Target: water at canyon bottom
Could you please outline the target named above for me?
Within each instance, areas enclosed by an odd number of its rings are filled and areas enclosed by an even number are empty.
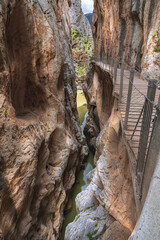
[[[87,180],[86,175],[93,169],[94,165],[93,158],[93,154],[90,152],[86,163],[84,164],[85,166],[85,168],[81,170],[76,178],[76,183],[73,185],[70,196],[71,196],[70,201],[72,201],[72,208],[64,215],[65,219],[64,220],[63,225],[60,236],[60,240],[64,240],[65,231],[66,227],[69,223],[73,221],[76,215],[76,208],[75,199],[78,193],[79,193],[84,190],[87,186]],[[86,100],[83,94],[82,90],[78,90],[77,95],[77,105],[80,121],[82,131],[82,135],[85,126],[88,113],[87,111]]]

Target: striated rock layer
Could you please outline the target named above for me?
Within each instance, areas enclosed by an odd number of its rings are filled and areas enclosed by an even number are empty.
[[[147,77],[156,79],[160,77],[160,32],[160,0],[148,0],[150,1],[142,0],[124,0],[120,1],[116,0],[108,0],[102,1],[98,0],[94,2],[93,27],[93,35],[95,43],[95,55],[103,57],[106,56],[106,52],[110,56],[115,57],[120,56],[118,57],[124,58],[127,63],[133,66],[136,66],[137,70],[142,70],[143,74]]]
[[[91,27],[87,18],[84,14],[82,10],[81,4],[81,0],[71,0],[71,7],[69,12],[71,23],[71,25],[72,29],[77,30],[81,33],[85,35],[90,35],[91,37],[92,33]]]
[[[113,89],[111,76],[94,63],[90,69],[86,83],[84,87],[84,91],[87,99],[89,111],[89,116],[87,120],[87,125],[85,131],[89,145],[95,151],[96,149],[94,160],[96,168],[89,173],[87,177],[88,181],[88,188],[77,195],[76,199],[77,215],[74,221],[67,226],[65,234],[65,240],[82,239],[80,240],[95,239],[111,240],[116,239],[127,240],[129,237],[135,225],[137,217],[136,214],[136,209],[128,159],[126,150],[123,142],[119,116],[117,110],[117,102],[113,99],[112,94]]]
[[[72,54],[70,32],[71,33],[68,12],[68,3],[64,0],[53,1],[41,0],[22,0],[2,1],[0,3],[0,225],[1,235],[7,240],[20,240],[24,239],[53,240],[58,238],[58,232],[63,219],[63,209],[68,194],[75,179],[75,172],[81,161],[87,153],[87,148],[81,135],[76,104],[76,89],[74,79],[74,69],[72,61]]]
[[[105,72],[94,62],[90,67],[86,83],[83,88],[87,101],[89,110],[85,132],[89,146],[95,153],[94,161],[96,168],[88,174],[88,188],[76,196],[77,215],[74,221],[67,226],[65,236],[65,240],[71,240],[78,239],[83,240],[87,239],[120,240],[127,240],[131,234],[135,226],[137,219],[135,202],[131,175],[129,167],[129,162],[126,149],[122,137],[122,131],[119,117],[117,109],[117,100],[113,98],[112,93],[113,89],[112,82],[112,77],[107,71]],[[147,1],[143,0],[124,0],[120,1],[116,0],[96,0],[94,3],[93,24],[92,28],[95,48],[94,53],[96,58],[106,60],[107,56],[118,57],[123,58],[127,63],[143,73],[147,78],[159,78],[160,66],[160,1],[156,0],[151,0]],[[143,231],[147,230],[144,224],[145,219],[149,226],[149,219],[142,217],[134,239],[143,234]],[[145,208],[146,213],[150,214],[149,210]]]

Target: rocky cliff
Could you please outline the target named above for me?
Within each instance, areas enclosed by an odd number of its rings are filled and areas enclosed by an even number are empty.
[[[0,229],[2,237],[7,240],[29,240],[35,239],[42,240],[50,240],[57,239],[60,226],[63,220],[63,211],[67,196],[75,179],[75,172],[81,161],[87,152],[87,148],[81,135],[76,105],[76,88],[74,80],[74,69],[72,59],[71,32],[68,11],[68,4],[66,0],[51,1],[43,0],[37,0],[31,1],[27,0],[17,1],[19,0],[6,1],[2,0],[0,3]]]
[[[113,80],[109,72],[103,70],[100,66],[93,62],[90,67],[87,80],[83,87],[87,101],[89,110],[85,132],[89,146],[95,153],[94,161],[95,163],[95,169],[87,175],[88,181],[88,185],[87,189],[79,194],[76,199],[77,212],[77,216],[73,222],[66,228],[65,240],[72,240],[76,234],[77,239],[81,239],[127,240],[133,230],[137,220],[135,200],[132,183],[128,157],[122,137],[122,131],[119,116],[117,113],[117,100],[113,98],[112,94],[113,88],[112,84]],[[107,55],[110,56],[123,58],[129,65],[133,66],[144,75],[149,78],[159,78],[160,64],[159,60],[160,54],[160,24],[160,2],[157,0],[143,1],[132,0],[122,1],[98,0],[94,1],[93,26],[92,26],[94,42],[94,51],[95,57],[105,60]],[[135,239],[144,235],[141,229],[149,231],[144,225],[144,213],[138,229],[135,235]],[[149,208],[145,211],[145,214],[150,213]],[[147,233],[148,240],[150,232]]]
[[[72,0],[71,3],[72,3],[71,6],[69,13],[71,22],[71,26],[73,30],[77,30],[81,33],[85,35],[89,35],[91,36],[92,34],[91,27],[88,20],[84,14],[81,7],[81,0]]]
[[[93,33],[95,44],[95,55],[103,57],[107,54],[113,57],[118,57],[124,58],[127,63],[133,66],[136,66],[137,70],[141,71],[146,77],[153,78],[159,78],[160,67],[160,63],[159,59],[160,53],[160,2],[157,0],[152,0],[148,1],[142,0],[137,0],[117,1],[110,0],[100,1],[98,0],[94,2],[93,27]]]
[[[76,83],[78,87],[79,88],[86,79],[87,72],[89,67],[90,59],[92,57],[93,53],[93,38],[90,36],[83,35],[83,34],[76,30],[73,30],[72,28],[72,44],[73,60],[75,68],[75,75]]]
[[[97,64],[92,64],[90,68],[84,90],[88,105],[89,113],[87,120],[87,125],[85,131],[91,149],[95,151],[94,163],[96,167],[87,175],[88,187],[83,191],[77,195],[76,199],[77,215],[74,221],[67,226],[65,236],[65,240],[74,240],[75,236],[80,240],[96,239],[111,240],[128,239],[135,225],[137,217],[133,190],[127,154],[122,137],[122,133],[120,125],[120,121],[117,110],[117,103],[112,94],[113,87],[112,83],[112,79],[109,73],[104,71]]]
[[[137,219],[135,199],[127,152],[122,137],[122,131],[119,116],[117,112],[117,100],[112,95],[113,87],[112,83],[113,81],[112,77],[109,73],[93,62],[90,67],[86,83],[82,86],[87,100],[89,110],[85,132],[89,146],[95,153],[94,161],[95,163],[95,169],[87,175],[88,185],[86,190],[77,195],[76,200],[77,212],[77,216],[73,222],[68,225],[65,235],[65,240],[70,240],[77,236],[77,239],[105,239],[103,240],[122,239],[127,240],[131,234],[135,226]],[[160,50],[159,25],[160,18],[159,13],[160,1],[100,1],[98,0],[94,2],[93,26],[94,50],[95,56],[99,58],[104,58],[108,55],[114,57],[118,57],[123,58],[126,62],[132,66],[136,66],[137,70],[142,72],[146,77],[155,78],[160,70],[159,59]]]

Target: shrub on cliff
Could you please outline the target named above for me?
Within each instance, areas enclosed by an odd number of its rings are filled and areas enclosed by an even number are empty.
[[[72,50],[73,54],[74,62],[76,77],[76,82],[79,83],[85,80],[90,60],[90,58],[93,54],[93,40],[91,36],[88,36],[84,35],[77,30],[72,30]]]

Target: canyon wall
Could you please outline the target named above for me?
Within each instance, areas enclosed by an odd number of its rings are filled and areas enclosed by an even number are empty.
[[[73,30],[77,30],[81,33],[85,35],[89,35],[92,36],[92,32],[91,27],[88,20],[84,14],[82,10],[81,4],[81,0],[71,0],[71,7],[69,13],[70,16],[71,26]]]
[[[81,135],[76,104],[76,88],[74,80],[75,77],[72,57],[71,32],[68,11],[70,1],[62,0],[54,1],[40,0],[28,1],[24,0],[18,1],[19,0],[6,1],[2,0],[0,3],[0,236],[7,240],[20,240],[24,239],[53,240],[58,238],[59,229],[63,220],[63,210],[69,192],[75,180],[75,173],[85,155],[87,154],[87,147],[84,140]]]
[[[136,213],[136,209],[128,158],[122,137],[122,133],[117,108],[117,101],[113,98],[112,93],[113,89],[112,78],[108,72],[104,71],[97,65],[94,62],[90,67],[86,82],[83,87],[88,105],[88,113],[87,124],[85,128],[85,132],[89,146],[95,153],[94,159],[95,167],[87,176],[88,185],[86,189],[77,195],[76,200],[77,215],[74,221],[67,226],[65,234],[65,240],[72,240],[76,239],[85,240],[91,239],[116,240],[122,239],[127,240],[134,228],[137,218]]]
[[[95,44],[95,55],[104,58],[108,53],[108,56],[124,58],[125,61],[130,65],[137,68],[136,69],[142,72],[145,77],[160,79],[160,62],[159,58],[160,54],[160,2],[157,0],[151,0],[147,1],[143,0],[124,0],[120,1],[106,0],[104,1],[98,0],[94,2],[93,27],[93,33]]]
[[[118,108],[117,104],[117,100],[112,98],[112,77],[109,73],[93,62],[90,67],[87,80],[83,87],[87,99],[89,112],[85,129],[88,144],[91,150],[95,152],[95,168],[88,176],[88,186],[86,191],[80,193],[76,198],[76,202],[78,214],[73,223],[69,224],[66,231],[66,240],[73,239],[72,237],[75,233],[75,229],[79,226],[79,239],[87,239],[88,235],[95,239],[128,239],[135,226],[137,220],[136,209],[128,157],[122,137],[122,131],[119,116],[117,112]],[[93,22],[92,29],[94,41],[94,54],[96,58],[106,61],[107,56],[123,58],[129,65],[134,67],[139,71],[147,78],[153,78],[160,79],[160,33],[160,2],[156,0],[145,1],[131,0],[115,1],[111,0],[96,0],[94,4]],[[143,224],[143,215],[139,227],[139,232],[134,235],[136,240],[142,226],[147,229]],[[148,212],[149,204],[147,210]]]
[[[78,239],[82,240],[93,239],[113,240],[142,239],[150,239],[152,234],[157,240],[159,235],[158,226],[158,212],[157,208],[159,191],[158,186],[159,182],[158,175],[159,164],[157,164],[156,170],[151,183],[150,190],[136,229],[137,216],[137,212],[129,163],[128,155],[123,141],[117,99],[112,97],[113,85],[113,80],[110,74],[93,61],[89,70],[86,83],[84,83],[83,88],[87,100],[88,110],[87,124],[85,128],[85,133],[89,147],[95,154],[94,160],[95,168],[87,175],[88,185],[86,189],[77,195],[76,199],[77,215],[73,222],[67,226],[65,234],[65,240],[71,240]],[[156,0],[151,0],[147,1],[143,0],[95,0],[92,27],[94,42],[94,53],[95,57],[106,61],[106,56],[123,58],[127,64],[134,67],[139,71],[147,78],[153,78],[160,79],[160,17],[160,1]],[[156,201],[153,200],[156,195]],[[151,233],[153,228],[154,234]]]
[[[117,100],[112,98],[112,92],[113,88],[112,81],[112,77],[109,73],[93,62],[88,73],[87,82],[82,86],[87,100],[89,113],[88,112],[87,124],[85,128],[85,133],[89,147],[95,154],[94,160],[95,164],[95,168],[88,176],[88,188],[76,196],[77,216],[73,222],[67,226],[65,237],[66,240],[73,239],[76,234],[78,239],[87,239],[91,237],[94,239],[128,239],[132,232],[136,224],[137,220],[136,208],[128,157],[122,137],[122,131],[118,111]],[[106,60],[106,56],[117,57],[124,59],[127,64],[134,67],[147,78],[153,78],[160,79],[160,23],[160,2],[157,0],[144,1],[132,0],[115,1],[111,0],[96,0],[94,4],[93,22],[92,29],[94,41],[94,54],[96,58]],[[142,220],[139,226],[139,233],[143,223],[143,215]],[[135,239],[140,234],[136,232]]]

